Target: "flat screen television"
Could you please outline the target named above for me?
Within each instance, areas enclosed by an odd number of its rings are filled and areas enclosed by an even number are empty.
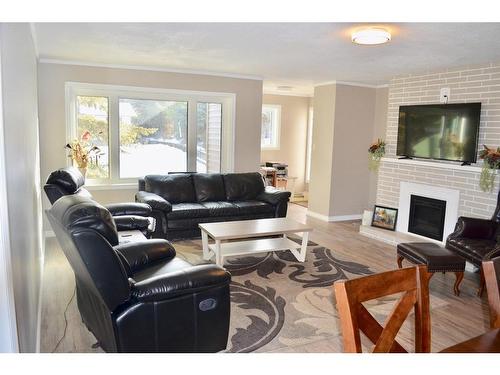
[[[466,163],[472,163],[476,162],[481,103],[461,103],[459,104],[442,104],[422,105],[400,106],[399,111],[397,154],[399,156],[441,160],[458,161]]]

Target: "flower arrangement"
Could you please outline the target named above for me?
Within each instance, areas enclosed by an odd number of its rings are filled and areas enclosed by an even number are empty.
[[[100,149],[96,146],[90,143],[90,140],[92,136],[89,131],[85,131],[81,136],[80,140],[76,139],[69,143],[65,145],[65,148],[69,150],[69,154],[68,157],[72,159],[74,164],[81,170],[84,175],[85,175],[86,170],[89,165],[97,165],[99,157],[102,153]]]
[[[369,156],[369,169],[375,171],[377,171],[379,167],[381,158],[385,155],[385,148],[386,144],[383,140],[379,138],[376,142],[371,145],[368,150]]]
[[[485,145],[483,145],[484,149],[480,151],[479,156],[483,161],[483,165],[480,177],[479,185],[481,189],[486,192],[490,192],[493,190],[496,174],[496,170],[500,169],[500,146],[495,149],[489,148]]]

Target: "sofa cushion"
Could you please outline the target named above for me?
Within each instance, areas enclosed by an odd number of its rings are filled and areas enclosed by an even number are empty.
[[[198,202],[217,201],[222,201],[226,199],[226,195],[224,187],[224,183],[221,174],[208,174],[201,173],[193,175],[193,180],[196,196]]]
[[[196,197],[193,182],[192,175],[188,174],[173,174],[169,175],[151,175],[145,176],[145,187],[147,192],[155,193],[171,203],[196,202]]]
[[[197,218],[201,217],[205,217],[209,216],[209,209],[198,203],[178,203],[172,205],[172,211],[167,214],[167,219],[170,220]]]
[[[209,210],[209,216],[214,217],[233,216],[238,215],[239,211],[238,207],[233,204],[229,202],[221,201],[217,201],[215,202],[202,202],[201,204]]]
[[[257,214],[274,213],[274,207],[267,203],[259,201],[251,200],[246,201],[235,201],[231,202],[239,209],[239,215],[252,215]]]
[[[254,199],[265,190],[264,182],[260,173],[256,172],[252,173],[238,173],[224,174],[223,177],[227,201],[241,201],[252,200]]]

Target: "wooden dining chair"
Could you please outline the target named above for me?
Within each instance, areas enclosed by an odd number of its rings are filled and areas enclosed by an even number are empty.
[[[372,352],[408,352],[395,339],[402,325],[413,308],[415,313],[415,352],[430,353],[431,345],[431,330],[429,308],[429,291],[428,287],[430,275],[424,265],[390,271],[349,280],[335,281],[334,288],[341,325],[344,347],[344,352],[361,353],[362,349],[360,335],[361,330],[374,345]],[[403,293],[385,322],[384,328],[376,320],[362,304],[363,302],[399,293]]]
[[[489,306],[490,312],[490,324],[491,328],[500,328],[500,256],[492,260],[483,262],[482,265],[487,292]]]

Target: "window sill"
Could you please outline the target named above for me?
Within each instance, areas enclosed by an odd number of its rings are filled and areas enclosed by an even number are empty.
[[[90,183],[85,185],[85,188],[90,191],[111,190],[138,190],[138,186],[137,183],[120,183],[98,184],[94,184]]]

